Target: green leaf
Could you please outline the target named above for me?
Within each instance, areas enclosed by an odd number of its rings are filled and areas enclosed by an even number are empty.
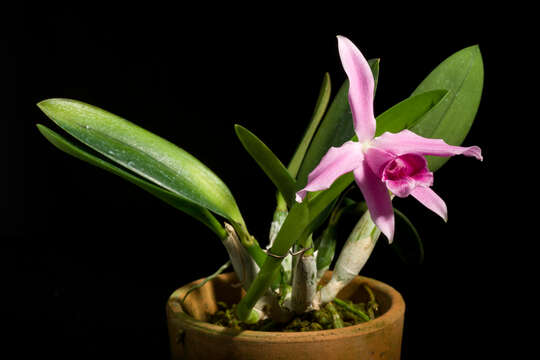
[[[378,83],[380,64],[380,58],[374,58],[376,59],[372,59],[368,60],[368,63],[372,71],[374,78],[374,92],[376,93]]]
[[[297,176],[297,183],[299,188],[303,188],[307,183],[307,178],[309,174],[317,165],[331,146],[340,146],[345,142],[350,140],[355,135],[353,125],[352,115],[348,100],[348,96],[349,82],[346,80],[338,91],[318,129],[305,156]],[[378,82],[379,64],[379,59],[373,59],[369,61],[376,83]]]
[[[434,89],[447,89],[448,93],[438,106],[428,113],[410,129],[421,136],[431,138],[439,138],[452,145],[461,145],[472,125],[480,102],[482,91],[484,74],[482,57],[478,46],[471,46],[455,53],[445,60],[426,77],[415,90],[412,95],[416,95]],[[430,171],[435,171],[446,162],[449,158],[427,156]]]
[[[395,217],[396,221],[396,237],[391,245],[403,262],[407,264],[419,264],[423,263],[424,257],[424,249],[422,241],[417,230],[407,216],[400,211],[394,208],[394,212],[397,216]]]
[[[288,170],[292,177],[296,178],[299,169],[311,141],[327,108],[330,97],[331,89],[330,74],[325,73],[313,115],[310,123],[288,166]],[[282,194],[278,191],[277,194],[277,204],[274,216],[282,213],[287,210],[285,201]]]
[[[334,258],[336,248],[337,238],[337,230],[336,226],[331,224],[325,229],[318,240],[317,249],[316,266],[318,271],[329,267]]]
[[[427,114],[431,109],[441,101],[448,92],[445,90],[432,90],[406,99],[395,105],[377,117],[377,124],[375,136],[379,136],[385,132],[396,133],[404,129],[408,129],[417,123],[423,115]]]
[[[77,145],[69,141],[57,133],[42,125],[38,124],[37,126],[42,135],[57,148],[66,153],[79,159],[119,176],[124,179],[134,184],[168,204],[190,215],[201,222],[214,232],[221,239],[226,236],[225,230],[212,214],[206,209],[165,189],[161,188],[114,165],[91,154]]]
[[[66,99],[48,99],[37,104],[41,110],[58,125],[81,142],[108,158],[160,186],[236,223],[244,223],[234,198],[225,184],[209,169],[193,156],[173,144],[154,134],[124,119],[97,107],[74,100]]]
[[[330,97],[331,89],[330,74],[325,73],[313,115],[309,125],[289,164],[288,169],[292,177],[295,178],[298,173],[301,164],[310,143],[327,108]]]
[[[292,207],[279,232],[270,251],[274,254],[281,256],[286,254],[287,252],[295,243],[300,242],[309,235],[310,231],[307,231],[308,225],[311,218],[309,212],[309,206],[304,202],[302,203],[295,203]]]
[[[288,206],[291,207],[295,201],[296,184],[294,180],[291,176],[288,171],[278,158],[274,154],[263,142],[247,129],[239,125],[235,125],[235,131],[242,144],[247,151],[271,180],[283,196]]]
[[[329,189],[320,192],[314,197],[308,201],[309,206],[310,224],[311,231],[315,230],[311,227],[315,224],[319,215],[325,211],[328,211],[327,207],[332,204],[335,199],[354,181],[354,176],[352,172],[340,176],[334,183],[333,183]]]

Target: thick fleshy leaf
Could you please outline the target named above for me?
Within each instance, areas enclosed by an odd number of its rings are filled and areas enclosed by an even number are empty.
[[[346,80],[336,94],[314,137],[307,151],[301,166],[296,177],[298,188],[303,188],[307,183],[307,179],[309,174],[319,163],[330,147],[338,147],[347,141],[351,140],[355,135],[348,97],[349,82]],[[379,59],[373,59],[368,61],[373,73],[376,84],[378,80],[379,66]]]
[[[298,172],[308,148],[324,114],[325,114],[329,102],[331,91],[331,83],[329,74],[325,73],[311,121],[306,130],[303,137],[294,154],[287,168],[293,179],[296,179]],[[277,207],[275,213],[285,211],[284,207],[285,201],[281,193],[277,192]]]
[[[331,91],[331,83],[329,74],[325,73],[313,115],[310,123],[288,166],[289,172],[293,178],[296,178],[301,165],[302,161],[321,120],[326,111],[329,102]]]
[[[336,180],[329,189],[319,192],[318,195],[309,200],[309,209],[310,221],[309,225],[311,231],[315,230],[313,226],[317,223],[316,220],[322,212],[328,212],[327,208],[333,204],[335,200],[354,180],[354,176],[352,172],[350,172],[344,175],[343,175]]]
[[[440,139],[451,145],[461,145],[473,123],[481,98],[484,74],[482,57],[478,46],[471,46],[455,53],[445,60],[430,73],[420,84],[411,95],[415,95],[436,89],[446,88],[449,92],[439,105],[417,122],[411,129],[415,133],[424,137]],[[435,171],[449,159],[429,156],[428,163],[431,171]]]
[[[42,125],[38,124],[37,126],[42,135],[56,147],[68,154],[116,175],[134,184],[168,204],[190,215],[201,222],[213,231],[221,238],[225,237],[226,233],[223,227],[211,213],[207,209],[200,206],[167,190],[153,184],[118,167],[113,164],[98,157],[85,150],[80,146],[69,141],[57,133]]]
[[[372,71],[374,79],[374,96],[375,96],[377,89],[379,74],[380,63],[380,59],[378,58],[374,59],[367,60]]]
[[[317,252],[316,263],[318,271],[329,268],[334,258],[336,248],[337,240],[337,231],[336,226],[331,224],[325,229],[318,240],[317,248]]]
[[[349,80],[349,85],[348,98],[352,114],[354,128],[360,142],[368,141],[374,137],[376,124],[375,121],[373,105],[374,93],[374,80],[370,66],[358,48],[348,39],[342,36],[338,36],[338,45],[341,62]]]
[[[164,139],[120,117],[94,106],[79,101],[67,99],[48,99],[37,104],[45,114],[68,133],[99,153],[139,175],[166,189],[218,214],[236,223],[244,223],[236,203],[229,189],[212,171],[190,154]]]
[[[375,136],[379,136],[386,132],[396,133],[404,129],[407,129],[415,125],[418,121],[441,101],[448,92],[448,91],[439,89],[437,90],[433,90],[410,97],[400,102],[376,117],[377,125]]]
[[[293,204],[295,196],[296,185],[294,180],[281,162],[275,155],[263,142],[247,129],[239,125],[235,125],[235,130],[238,137],[244,147],[274,184],[283,196],[288,206],[291,207]]]
[[[309,235],[309,231],[306,230],[310,219],[310,208],[305,204],[295,203],[284,222],[279,233],[278,234],[270,251],[274,254],[279,255],[285,255],[290,248],[296,243],[302,240]]]

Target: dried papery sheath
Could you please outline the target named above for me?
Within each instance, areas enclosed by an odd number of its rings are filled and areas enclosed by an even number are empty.
[[[317,310],[318,308],[313,301],[315,297],[317,288],[317,269],[315,257],[312,255],[307,255],[305,256],[301,255],[296,263],[293,275],[292,286],[292,293],[290,306],[293,311],[297,313],[301,313],[312,310]]]
[[[339,256],[330,282],[321,289],[320,301],[324,304],[333,300],[341,289],[347,285],[361,270],[367,261],[373,250],[381,232],[375,225],[370,216],[369,212],[366,212],[358,222],[347,240]]]
[[[284,221],[287,216],[288,212],[287,211],[277,210],[274,214],[270,229],[269,238],[269,244],[266,249],[270,249],[276,237],[279,232]]]
[[[249,255],[242,245],[233,227],[229,224],[225,223],[225,228],[227,235],[223,242],[229,254],[235,272],[244,289],[248,289],[259,270],[259,268],[253,259]],[[279,308],[278,296],[268,289],[265,294],[258,300],[253,309],[257,315],[259,320],[265,320],[270,314],[273,319],[286,319],[289,315]]]
[[[289,320],[294,315],[289,309],[282,306],[279,298],[271,291],[269,290],[258,300],[253,309],[255,311],[259,314],[259,320],[263,320],[269,318],[276,322],[285,322]]]
[[[253,259],[247,252],[242,245],[233,227],[229,224],[225,222],[225,229],[228,235],[223,239],[223,243],[228,253],[235,272],[244,289],[248,289],[253,280],[256,276],[259,270],[258,266]]]

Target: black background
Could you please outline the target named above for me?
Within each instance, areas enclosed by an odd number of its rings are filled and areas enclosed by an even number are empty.
[[[274,187],[237,141],[232,124],[242,124],[259,136],[284,162],[288,161],[310,117],[324,72],[330,72],[334,92],[345,78],[338,56],[336,34],[345,35],[357,44],[367,58],[381,57],[381,69],[375,107],[377,114],[405,98],[431,70],[454,51],[479,43],[485,66],[484,94],[476,120],[464,144],[481,146],[485,161],[462,157],[452,158],[435,176],[434,190],[446,201],[450,213],[447,224],[412,199],[397,200],[396,206],[407,213],[424,239],[425,261],[422,265],[403,264],[385,241],[380,241],[362,274],[387,282],[403,294],[407,306],[402,359],[474,357],[504,345],[482,340],[499,318],[492,311],[499,306],[483,300],[499,285],[492,261],[502,240],[493,241],[487,232],[498,224],[487,222],[494,203],[489,188],[494,146],[490,133],[499,116],[497,82],[501,56],[498,22],[484,20],[481,13],[434,9],[414,16],[398,11],[391,16],[381,10],[329,6],[333,11],[293,8],[212,6],[167,8],[151,4],[121,8],[48,4],[25,6],[14,13],[19,20],[10,29],[4,76],[17,92],[6,91],[7,115],[3,121],[2,153],[8,169],[2,179],[2,263],[7,275],[4,314],[16,320],[12,333],[21,359],[32,353],[59,357],[142,358],[166,359],[169,355],[164,304],[172,291],[187,282],[210,274],[228,259],[225,251],[208,229],[128,183],[58,151],[39,134],[34,124],[41,123],[56,129],[34,104],[51,96],[73,98],[99,106],[132,121],[179,145],[211,168],[232,190],[251,231],[264,245],[274,206]]]

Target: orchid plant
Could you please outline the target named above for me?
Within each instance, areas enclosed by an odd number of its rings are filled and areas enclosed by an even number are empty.
[[[202,222],[218,237],[228,253],[233,268],[246,293],[237,307],[237,315],[243,322],[252,323],[269,317],[276,321],[285,321],[295,314],[316,310],[333,301],[338,302],[337,293],[359,273],[370,256],[381,233],[391,242],[394,238],[396,214],[417,233],[408,219],[392,205],[392,198],[411,196],[447,221],[446,203],[432,190],[434,173],[450,156],[463,155],[483,160],[478,146],[460,147],[474,120],[481,96],[483,80],[482,58],[477,46],[468,47],[452,55],[431,72],[409,97],[376,117],[373,106],[379,71],[379,59],[366,60],[358,48],[347,38],[338,35],[339,56],[348,79],[330,102],[330,75],[325,74],[312,119],[289,165],[285,166],[261,140],[243,126],[235,125],[235,131],[242,144],[277,188],[277,198],[267,246],[264,250],[248,229],[235,199],[223,181],[196,158],[168,141],[102,109],[78,101],[66,99],[47,99],[37,105],[47,116],[79,142],[73,142],[41,124],[37,128],[51,143],[64,152],[119,176]],[[337,258],[330,281],[323,286],[318,283],[334,261],[337,238],[336,230],[341,224],[341,216],[352,209],[357,221]],[[363,197],[363,201],[354,201],[346,195],[355,181]],[[227,268],[223,266],[213,276]]]

